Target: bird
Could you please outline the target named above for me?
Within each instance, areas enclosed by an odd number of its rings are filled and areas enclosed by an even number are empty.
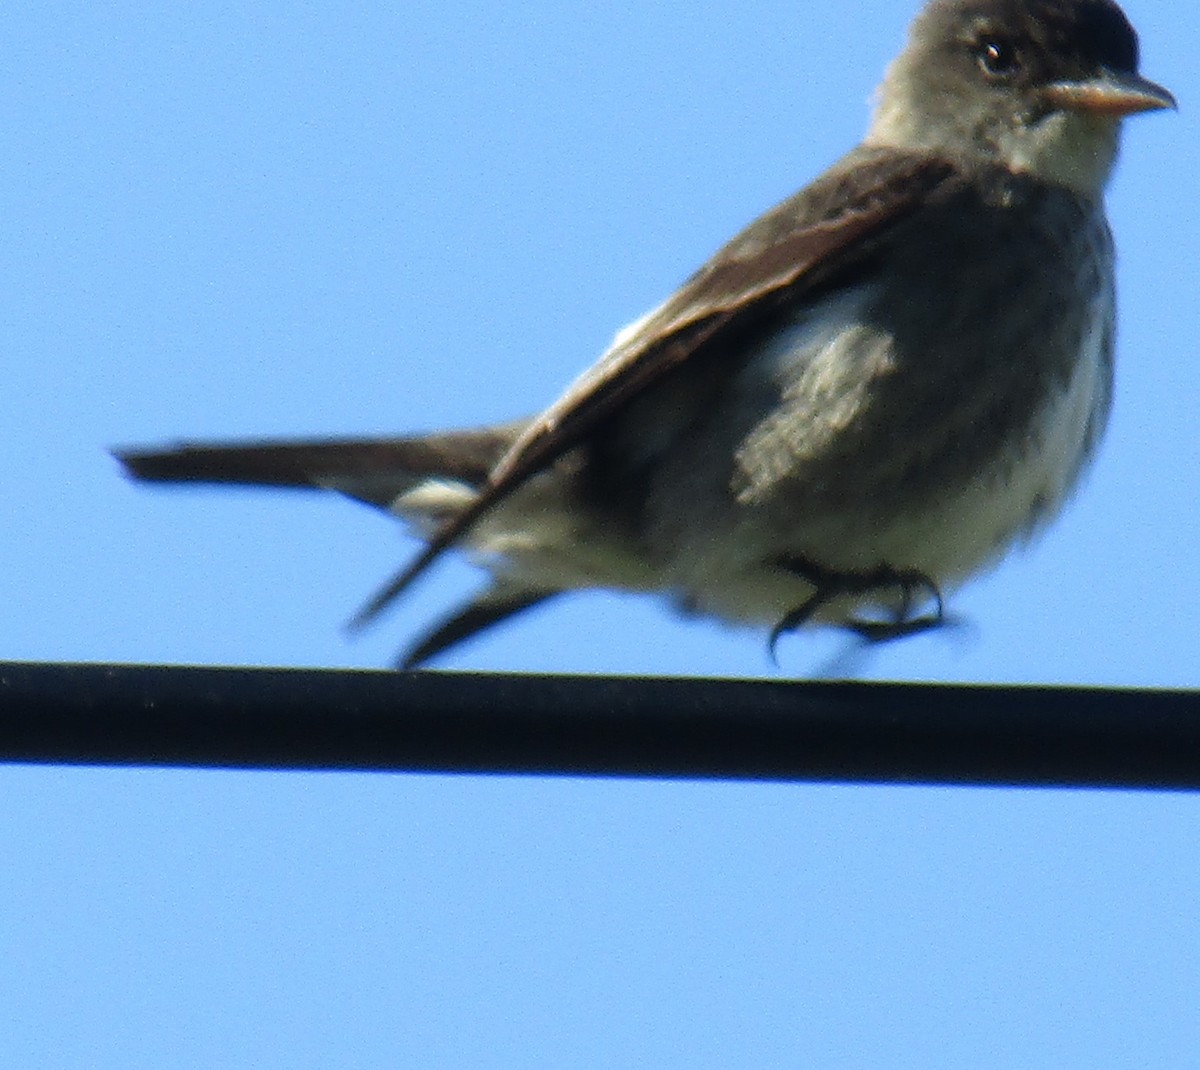
[[[1114,252],[1103,201],[1125,117],[1176,106],[1170,91],[1140,75],[1137,32],[1113,0],[929,0],[913,20],[905,47],[886,70],[864,140],[818,178],[747,226],[655,309],[617,333],[610,347],[543,412],[498,426],[396,437],[179,444],[113,451],[129,476],[141,481],[226,483],[333,490],[404,520],[425,545],[350,621],[355,629],[372,621],[449,549],[463,550],[486,571],[485,586],[419,635],[397,665],[418,668],[480,632],[570,590],[600,588],[659,595],[685,612],[763,630],[771,641],[808,626],[832,626],[874,644],[947,624],[946,595],[1045,529],[1077,486],[1103,435],[1111,406],[1115,317]]]

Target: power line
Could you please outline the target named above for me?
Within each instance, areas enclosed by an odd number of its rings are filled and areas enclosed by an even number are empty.
[[[128,665],[0,663],[0,761],[65,764],[613,776],[1180,789],[1200,788],[1200,692],[1084,688],[801,682],[132,666]]]

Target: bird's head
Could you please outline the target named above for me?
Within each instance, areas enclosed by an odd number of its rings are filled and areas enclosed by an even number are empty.
[[[964,164],[1000,164],[1067,187],[1086,197],[1099,198],[1116,158],[1121,119],[1134,113],[1176,106],[1170,92],[1138,74],[1138,38],[1121,9],[1110,0],[932,0],[913,23],[907,47],[891,65],[880,88],[867,143],[942,154]]]

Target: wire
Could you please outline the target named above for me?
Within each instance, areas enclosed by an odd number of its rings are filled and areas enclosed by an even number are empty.
[[[133,666],[128,665],[0,663],[0,761],[63,764],[786,780],[799,781],[1194,789],[1200,787],[1200,692],[1039,687],[804,682]]]

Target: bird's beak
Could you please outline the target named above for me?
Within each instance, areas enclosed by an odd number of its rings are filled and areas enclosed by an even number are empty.
[[[1051,107],[1091,115],[1116,118],[1147,111],[1178,107],[1171,93],[1161,86],[1135,74],[1104,71],[1099,77],[1080,81],[1065,81],[1046,85],[1041,92],[1042,97]]]

